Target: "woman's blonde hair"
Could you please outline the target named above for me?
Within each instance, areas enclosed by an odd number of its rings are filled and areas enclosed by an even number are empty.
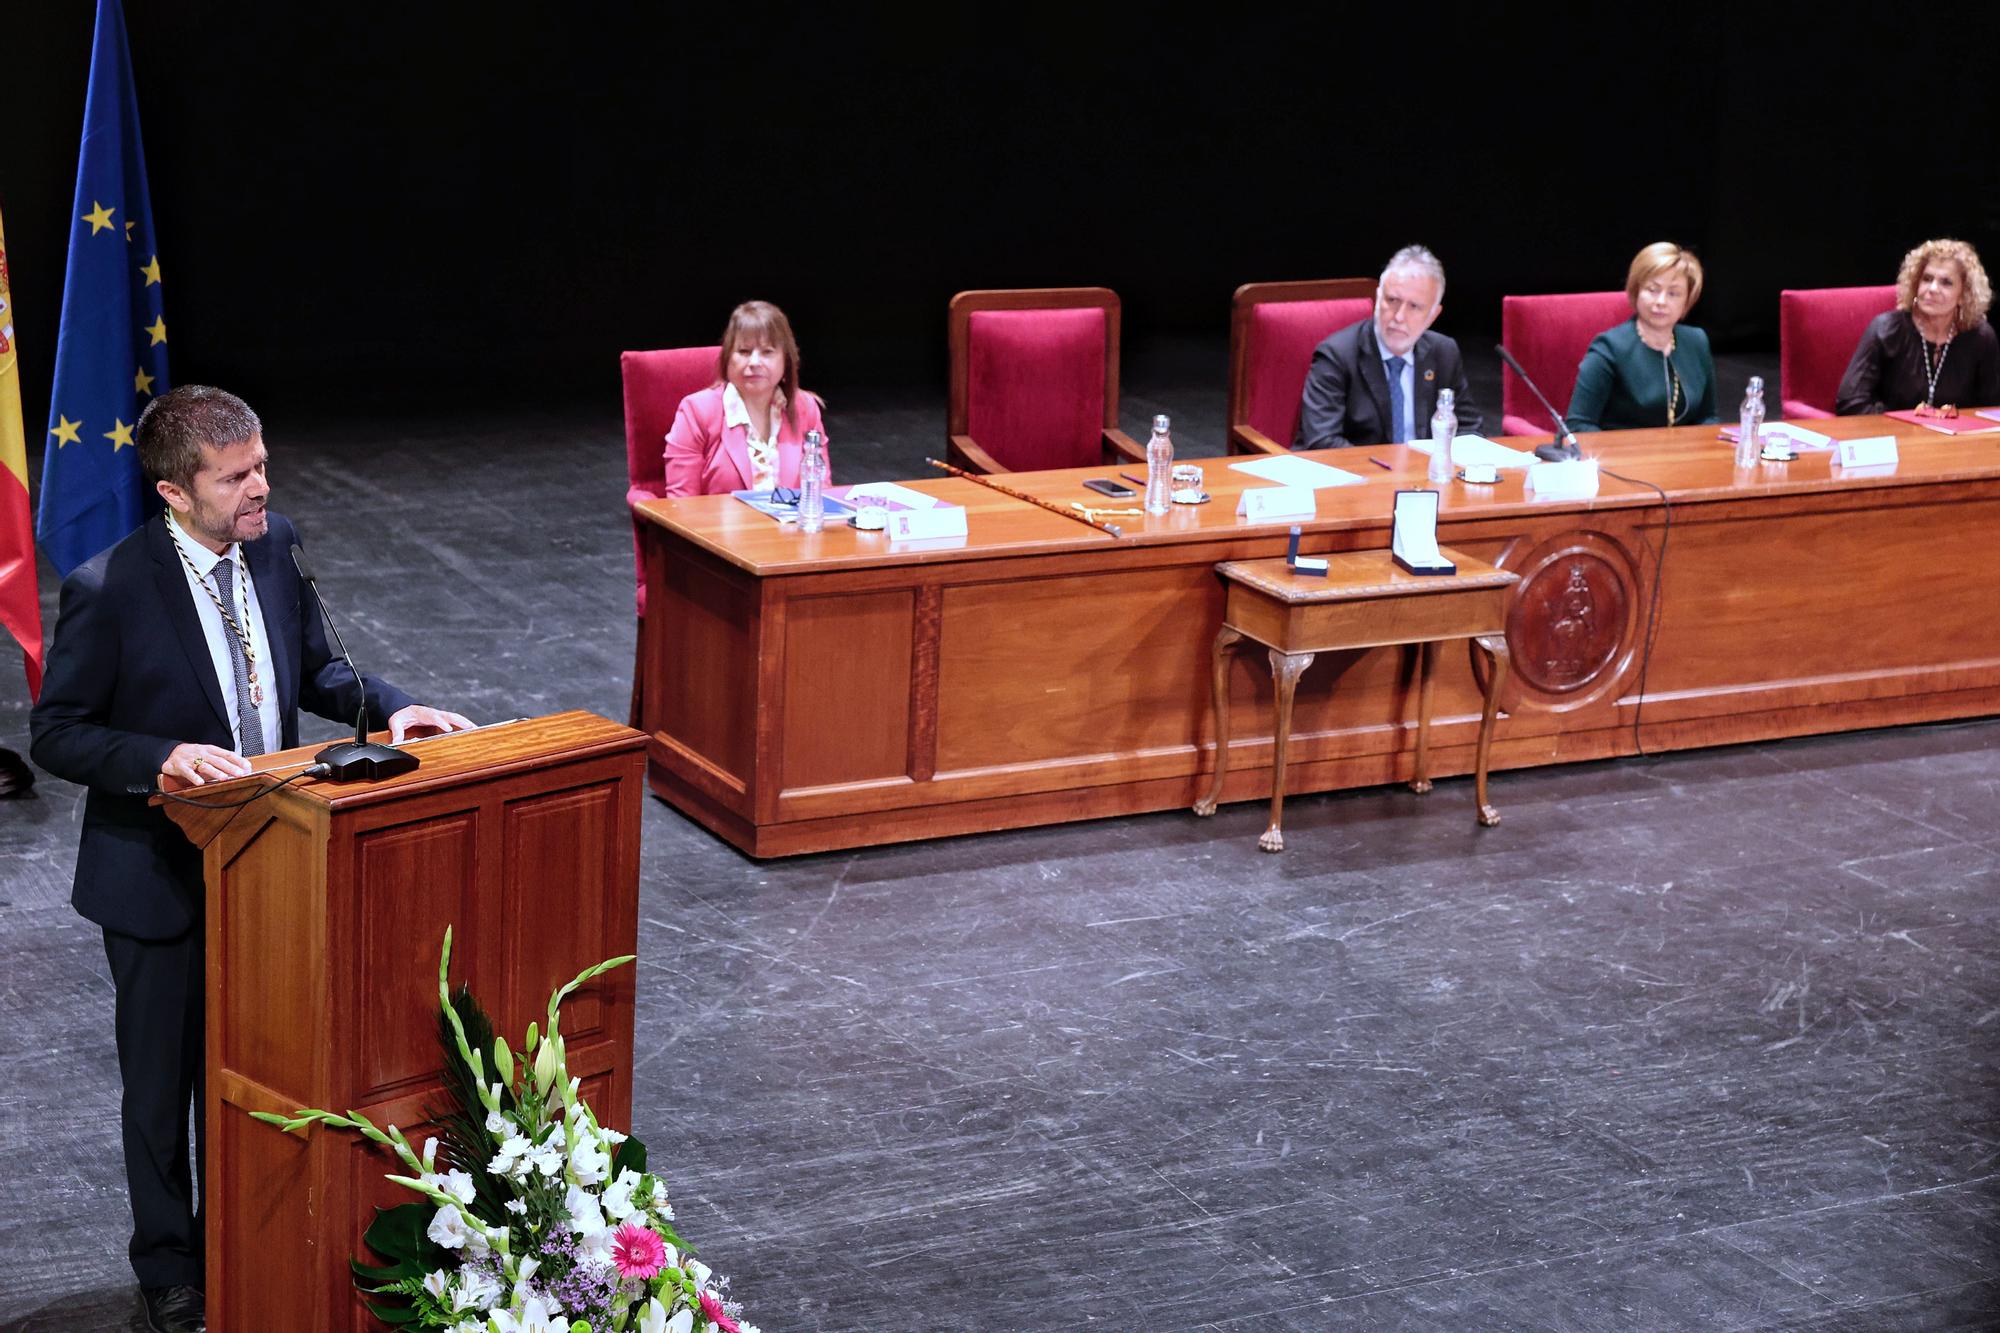
[[[1954,331],[1965,331],[1984,319],[1991,305],[1992,294],[1990,282],[1976,251],[1970,244],[1954,239],[1941,238],[1928,241],[1909,251],[1903,259],[1897,281],[1896,305],[1906,313],[1913,309],[1918,285],[1925,267],[1936,261],[1951,261],[1960,267],[1962,278]]]
[[[1688,281],[1689,291],[1686,309],[1691,310],[1699,298],[1703,284],[1703,268],[1693,253],[1672,242],[1662,241],[1648,245],[1637,253],[1630,267],[1625,290],[1629,300],[1636,310],[1639,294],[1648,282],[1661,275],[1673,271],[1681,273]]]

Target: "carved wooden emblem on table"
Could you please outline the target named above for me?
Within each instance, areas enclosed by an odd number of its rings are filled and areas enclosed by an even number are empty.
[[[1599,693],[1598,687],[1611,685],[1630,661],[1635,579],[1633,569],[1620,548],[1595,534],[1580,534],[1537,553],[1525,563],[1506,630],[1515,674],[1525,687],[1546,696],[1555,696],[1559,706]]]

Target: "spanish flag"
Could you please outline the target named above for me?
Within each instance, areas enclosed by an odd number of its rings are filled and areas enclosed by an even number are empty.
[[[26,674],[31,697],[39,696],[44,654],[37,585],[36,557],[31,520],[24,431],[16,359],[15,336],[3,226],[0,222],[0,621],[24,650]]]

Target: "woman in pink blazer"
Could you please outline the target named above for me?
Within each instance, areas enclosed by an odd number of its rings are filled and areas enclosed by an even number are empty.
[[[718,384],[684,397],[665,441],[665,494],[668,498],[799,486],[804,435],[819,430],[823,447],[827,440],[818,397],[799,388],[799,352],[789,322],[781,310],[767,302],[752,301],[735,308],[721,337],[717,368]]]

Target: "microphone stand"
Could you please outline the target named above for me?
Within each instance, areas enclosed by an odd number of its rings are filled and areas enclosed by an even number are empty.
[[[1538,459],[1553,462],[1577,460],[1582,456],[1578,441],[1563,417],[1542,393],[1520,364],[1504,345],[1497,345],[1495,349],[1507,367],[1511,368],[1550,416],[1556,427],[1556,437],[1546,444],[1536,446],[1533,452]]]
[[[369,741],[367,730],[366,686],[345,646],[336,623],[318,591],[314,575],[301,547],[293,543],[290,553],[296,568],[316,599],[323,621],[332,632],[337,649],[353,675],[361,697],[357,708],[354,739],[328,746],[314,756],[316,764],[326,766],[326,779],[337,782],[381,779],[416,769],[420,762],[417,757],[403,750]]]

